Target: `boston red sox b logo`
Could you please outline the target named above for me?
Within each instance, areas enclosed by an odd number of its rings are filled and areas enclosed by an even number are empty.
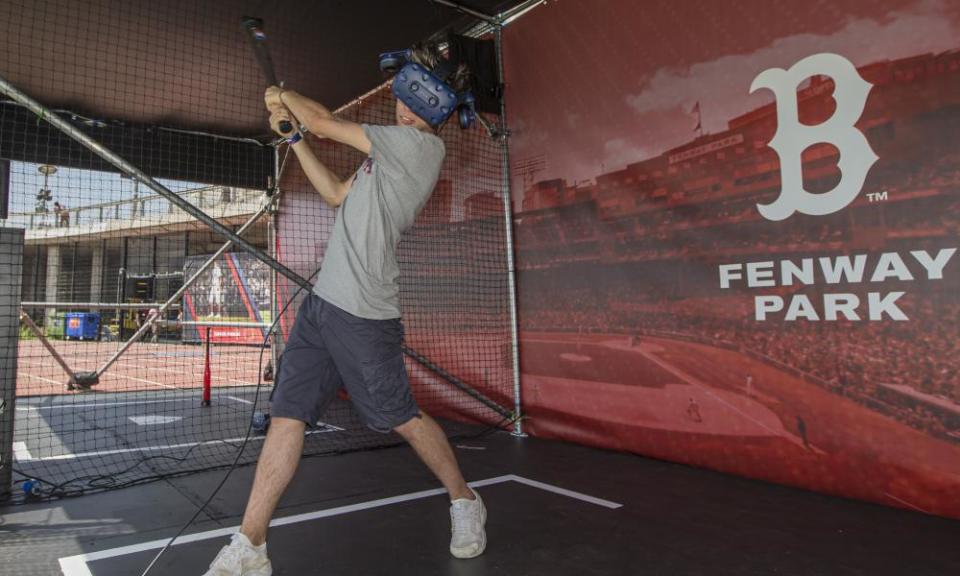
[[[803,58],[788,70],[777,68],[765,70],[754,79],[749,92],[764,88],[771,90],[775,94],[778,125],[776,133],[768,145],[777,152],[780,160],[782,189],[779,196],[773,203],[756,205],[761,215],[769,220],[778,221],[788,218],[795,212],[811,215],[826,215],[841,210],[852,202],[860,192],[870,169],[878,158],[863,134],[855,125],[863,111],[872,85],[864,80],[848,60],[836,54],[822,53]],[[804,150],[816,143],[830,143],[840,151],[838,166],[841,173],[840,182],[829,192],[813,194],[804,189],[801,154]],[[817,75],[825,75],[833,79],[836,109],[833,115],[821,124],[811,126],[800,123],[798,116],[797,88],[805,79]]]

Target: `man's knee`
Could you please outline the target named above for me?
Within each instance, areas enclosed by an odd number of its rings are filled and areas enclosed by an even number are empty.
[[[270,419],[270,427],[268,433],[287,434],[303,434],[306,427],[306,423],[300,419],[276,416]]]
[[[413,437],[422,429],[424,422],[424,413],[418,412],[417,414],[402,424],[394,427],[393,430],[402,437],[406,439]]]

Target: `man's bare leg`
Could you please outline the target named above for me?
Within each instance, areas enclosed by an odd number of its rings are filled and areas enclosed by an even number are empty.
[[[291,480],[298,466],[302,454],[305,423],[299,420],[278,417],[272,419],[258,462],[253,486],[248,501],[240,531],[257,547],[265,542],[268,525],[280,498]]]
[[[452,449],[444,433],[437,423],[426,413],[421,412],[421,416],[413,419],[395,429],[414,449],[420,458],[436,476],[448,491],[451,500],[462,499],[474,500],[474,495],[465,482]]]

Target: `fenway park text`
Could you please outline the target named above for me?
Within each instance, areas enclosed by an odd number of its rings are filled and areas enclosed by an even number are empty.
[[[907,282],[919,279],[942,280],[945,268],[956,252],[957,248],[945,248],[938,251],[916,250],[904,253],[894,252],[809,258],[724,264],[719,265],[720,289],[729,289],[738,284],[751,288],[771,288],[822,284],[826,285],[879,283],[894,281]],[[835,321],[842,319],[857,321],[863,320],[878,321],[888,318],[897,321],[908,321],[908,317],[896,302],[906,293],[902,291],[881,292],[868,290],[863,298],[863,290],[859,294],[852,292],[824,293],[816,297],[823,300],[817,306],[807,294],[763,294],[755,297],[755,320],[760,321],[781,317],[785,320]]]

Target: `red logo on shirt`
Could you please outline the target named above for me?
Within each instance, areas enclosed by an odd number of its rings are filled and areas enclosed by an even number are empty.
[[[372,157],[367,157],[363,163],[357,171],[354,176],[353,181],[358,177],[361,171],[366,174],[370,174],[372,170],[373,162]]]

